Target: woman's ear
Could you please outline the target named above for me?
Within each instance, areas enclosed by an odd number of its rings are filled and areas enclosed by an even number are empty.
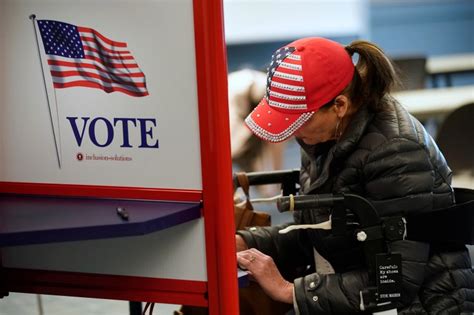
[[[349,109],[350,103],[350,101],[348,97],[344,95],[340,95],[336,97],[335,100],[333,108],[339,118],[343,118],[347,113]]]

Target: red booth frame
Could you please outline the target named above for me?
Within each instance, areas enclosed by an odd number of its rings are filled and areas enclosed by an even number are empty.
[[[196,68],[197,78],[202,174],[202,190],[187,190],[57,184],[0,182],[0,192],[4,193],[55,196],[83,196],[101,198],[120,198],[179,201],[202,201],[203,206],[202,210],[205,226],[207,281],[195,281],[91,274],[85,273],[0,268],[0,296],[9,292],[38,293],[71,296],[194,305],[209,307],[209,315],[238,314],[238,300],[232,192],[232,181],[227,98],[227,68],[223,21],[223,7],[222,0],[193,0]]]

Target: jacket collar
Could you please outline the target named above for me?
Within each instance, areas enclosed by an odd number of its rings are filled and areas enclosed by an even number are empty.
[[[362,106],[349,123],[346,130],[334,147],[334,154],[336,158],[343,158],[353,151],[358,145],[362,137],[365,133],[368,125],[373,119],[375,115],[374,113],[368,110],[367,106]]]

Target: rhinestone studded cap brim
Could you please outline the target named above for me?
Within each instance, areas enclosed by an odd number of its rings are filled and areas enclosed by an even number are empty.
[[[264,140],[272,142],[281,142],[287,139],[293,135],[303,124],[311,118],[314,112],[308,112],[303,114],[291,124],[285,128],[282,132],[278,133],[273,133],[263,128],[254,121],[250,114],[245,120],[246,124],[253,133]]]

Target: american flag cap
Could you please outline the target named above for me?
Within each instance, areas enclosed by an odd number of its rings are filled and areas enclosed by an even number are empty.
[[[354,65],[350,56],[341,44],[324,38],[312,37],[297,40],[275,51],[268,69],[266,94],[259,104],[245,120],[246,124],[254,134],[263,139],[272,142],[281,142],[293,135],[304,123],[310,119],[317,110],[340,94],[351,81],[354,73]]]

